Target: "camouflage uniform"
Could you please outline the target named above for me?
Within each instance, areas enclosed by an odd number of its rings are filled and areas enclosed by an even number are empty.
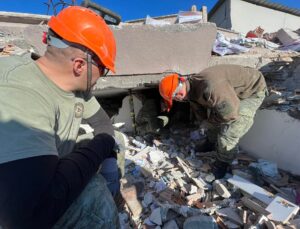
[[[230,163],[233,159],[238,150],[238,143],[240,138],[246,134],[252,125],[255,114],[265,97],[267,89],[263,75],[258,71],[251,68],[235,65],[218,65],[204,70],[198,74],[189,77],[187,84],[188,98],[195,115],[198,120],[206,120],[206,126],[208,129],[208,140],[212,143],[216,143],[217,157],[220,161]]]
[[[227,124],[214,125],[211,123],[207,122],[208,133],[207,133],[209,141],[213,143],[216,142],[217,150],[217,158],[221,161],[230,163],[235,157],[238,150],[238,145],[239,139],[245,135],[251,127],[253,123],[256,112],[262,103],[265,97],[265,91],[259,92],[253,96],[247,99],[240,101],[239,119],[238,119]]]

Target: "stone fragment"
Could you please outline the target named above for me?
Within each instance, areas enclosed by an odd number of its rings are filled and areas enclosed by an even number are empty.
[[[213,184],[214,187],[218,194],[224,198],[230,198],[231,195],[227,188],[226,188],[224,184],[222,184],[219,180],[215,180]]]
[[[187,202],[187,204],[190,206],[192,206],[194,202],[196,202],[200,199],[201,199],[204,193],[196,193],[188,196],[186,196]]]
[[[258,199],[263,202],[263,203],[268,204],[272,202],[274,198],[274,195],[266,190],[254,184],[243,178],[236,175],[232,176],[234,177],[228,179],[228,182],[241,189],[247,193]]]
[[[215,176],[213,174],[209,174],[205,176],[205,181],[209,183],[211,183],[215,180]]]
[[[139,200],[138,199],[137,191],[135,186],[130,186],[132,187],[124,188],[121,191],[122,197],[123,197],[131,212],[133,216],[133,219],[138,219],[142,211],[142,206]]]
[[[230,220],[239,225],[243,225],[243,223],[240,217],[236,212],[235,210],[229,207],[227,208],[223,208],[216,211],[217,215],[224,217]]]
[[[299,210],[299,206],[296,205],[278,196],[268,205],[269,206],[265,209],[271,213],[268,217],[271,220],[278,221],[276,222],[281,222],[284,224],[286,224],[289,220],[292,217],[297,214]]]
[[[148,207],[153,201],[153,197],[152,193],[148,192],[147,192],[144,197],[143,203],[145,207]]]
[[[210,229],[218,229],[218,226],[214,218],[210,216],[200,215],[198,216],[193,216],[186,219],[183,225],[183,229],[197,229],[201,228]]]
[[[258,203],[253,200],[250,199],[246,197],[243,197],[241,200],[244,205],[252,211],[254,211],[255,212],[266,216],[270,214],[270,212],[269,212]]]
[[[157,208],[153,210],[149,218],[151,222],[155,223],[157,225],[162,225],[162,221],[161,212],[160,208]]]
[[[265,227],[266,225],[267,229],[276,229],[276,225],[274,224],[275,223],[269,220],[265,222]]]
[[[171,220],[167,222],[166,222],[162,228],[163,229],[179,229],[177,224],[175,220]]]
[[[229,229],[239,229],[240,227],[240,226],[228,220],[226,221],[224,221],[225,226]]]

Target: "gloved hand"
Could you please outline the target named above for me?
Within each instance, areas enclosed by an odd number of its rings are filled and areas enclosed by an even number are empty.
[[[101,133],[101,134],[96,135],[93,139],[88,142],[84,148],[87,148],[92,151],[97,153],[98,154],[104,159],[114,156],[112,150],[115,144],[115,141],[113,137],[105,133]]]
[[[100,174],[105,178],[107,182],[107,186],[111,193],[114,198],[120,191],[120,179],[118,169],[117,162],[116,158],[106,158],[101,165]]]

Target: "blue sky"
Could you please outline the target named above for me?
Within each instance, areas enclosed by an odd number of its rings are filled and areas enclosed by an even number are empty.
[[[153,16],[158,16],[178,13],[181,9],[183,11],[190,10],[191,5],[196,5],[199,10],[202,5],[206,5],[209,11],[213,7],[217,0],[92,0],[95,2],[121,15],[123,21],[134,19],[144,18],[147,15]],[[47,7],[44,3],[50,0],[0,0],[0,11],[22,12],[24,13],[47,14]],[[268,0],[271,2],[280,3],[287,6],[300,9],[300,0]],[[77,4],[81,3],[81,0],[76,0]],[[66,2],[71,3],[71,0],[63,0]],[[53,2],[59,2],[59,0],[53,0]],[[49,14],[53,14],[51,10]]]

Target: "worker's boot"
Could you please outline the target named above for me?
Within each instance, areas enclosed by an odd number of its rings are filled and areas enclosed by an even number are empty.
[[[222,179],[225,175],[229,167],[229,164],[228,163],[217,160],[216,160],[214,164],[213,163],[212,171],[215,177],[215,179]]]
[[[195,148],[196,152],[202,153],[207,152],[214,151],[215,149],[215,143],[211,143],[208,139],[203,139],[201,142],[197,143]]]

